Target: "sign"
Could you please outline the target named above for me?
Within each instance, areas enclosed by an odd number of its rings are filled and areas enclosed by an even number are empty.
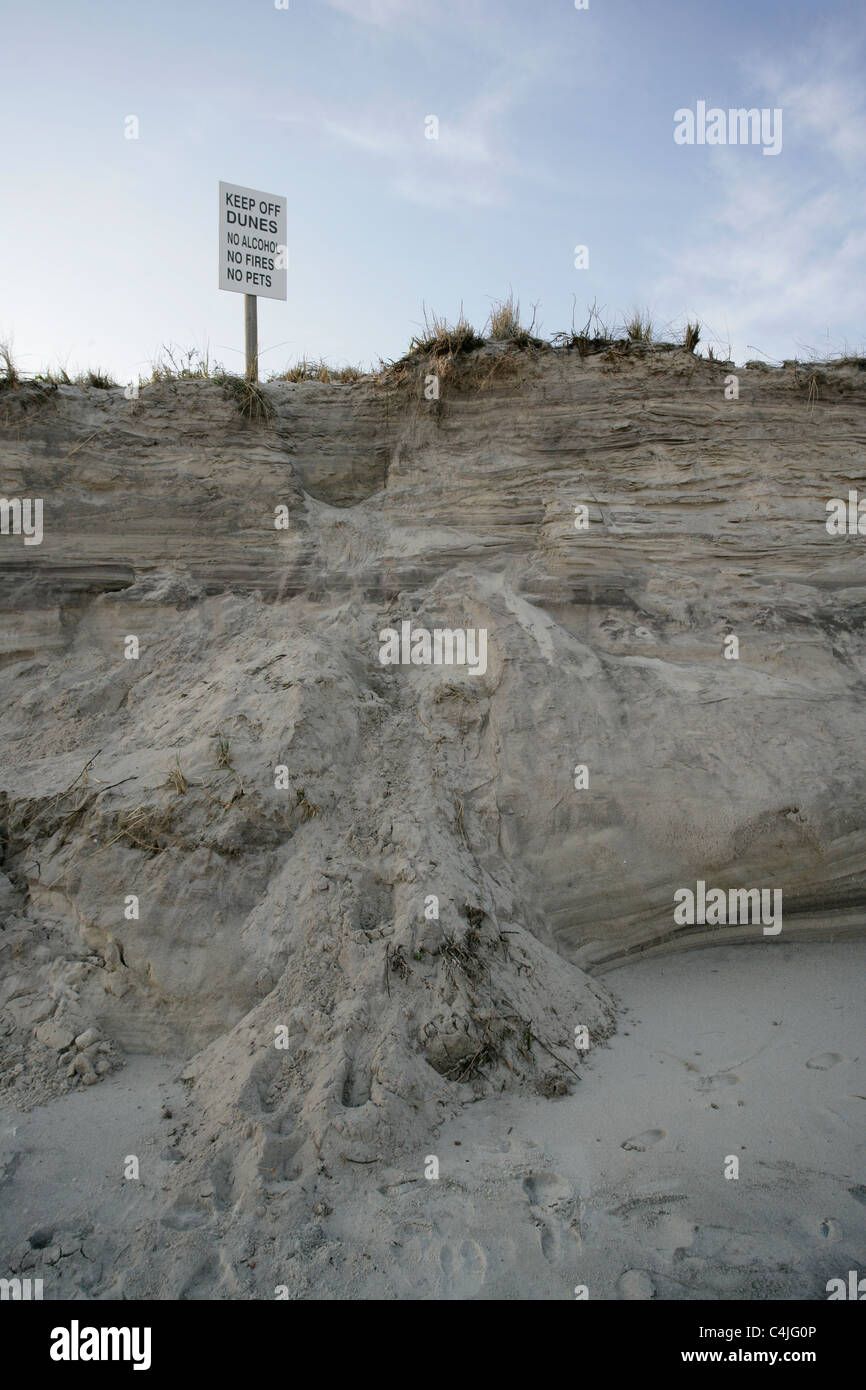
[[[219,289],[257,296],[287,300],[287,203],[286,198],[219,181]]]

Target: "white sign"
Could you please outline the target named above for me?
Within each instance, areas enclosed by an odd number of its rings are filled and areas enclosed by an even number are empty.
[[[219,181],[219,289],[277,299],[287,300],[287,203],[285,198]]]

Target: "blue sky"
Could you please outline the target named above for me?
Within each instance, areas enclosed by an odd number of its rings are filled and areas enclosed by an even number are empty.
[[[570,327],[595,299],[609,322],[645,305],[661,327],[700,317],[706,339],[738,361],[865,349],[866,13],[858,0],[725,0],[591,0],[584,11],[563,0],[292,0],[284,11],[271,0],[1,1],[0,111],[5,132],[0,229],[0,339],[11,338],[21,368],[106,366],[123,382],[145,372],[163,343],[205,349],[235,371],[243,367],[242,296],[217,289],[217,186],[220,179],[288,197],[288,302],[258,302],[263,375],[305,355],[361,364],[401,355],[422,320],[422,303],[453,320],[460,308],[481,328],[493,301],[512,287],[526,314],[536,302],[543,334]],[[783,147],[775,158],[756,146],[678,146],[673,139],[675,110],[716,105],[783,109]],[[589,269],[573,266],[578,243],[589,247]],[[123,138],[128,115],[140,120],[139,139]],[[439,117],[439,140],[424,138],[428,115]]]

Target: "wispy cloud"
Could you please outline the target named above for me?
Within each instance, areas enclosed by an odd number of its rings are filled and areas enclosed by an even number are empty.
[[[500,97],[492,105],[486,97],[456,116],[443,113],[404,110],[398,122],[391,113],[387,128],[373,121],[351,126],[341,121],[326,119],[321,124],[326,135],[379,161],[392,188],[406,199],[425,206],[446,202],[488,207],[507,199],[506,176],[514,171],[502,146],[492,111],[494,106],[503,115],[508,104]],[[425,119],[434,115],[439,122],[437,139],[426,138]]]
[[[866,93],[863,81],[863,71],[866,64],[866,22],[852,23],[843,30],[831,23],[815,35],[807,54],[792,56],[784,63],[777,61],[747,64],[747,71],[773,99],[773,105],[783,106],[790,136],[799,137],[828,152],[847,166],[856,167],[866,165]]]
[[[351,122],[330,112],[308,113],[305,119],[329,140],[356,150],[381,165],[383,176],[394,192],[421,206],[456,204],[475,208],[503,204],[514,194],[513,180],[523,178],[543,180],[548,177],[538,165],[522,166],[513,153],[509,136],[509,121],[525,96],[532,71],[531,63],[521,71],[504,70],[492,78],[473,100],[455,111],[445,96],[439,110],[429,111],[403,98],[397,108],[392,103],[385,118],[374,112],[361,113]],[[427,138],[428,118],[437,118],[436,138]],[[296,123],[299,117],[283,117]]]
[[[671,269],[659,278],[651,291],[658,301],[698,311],[726,348],[729,339],[737,362],[754,355],[754,346],[788,356],[863,348],[866,291],[862,271],[866,242],[862,213],[866,192],[866,151],[863,140],[866,106],[862,83],[855,75],[864,35],[823,33],[809,46],[808,59],[797,56],[760,66],[750,64],[748,76],[765,91],[767,102],[784,110],[784,149],[773,163],[741,159],[739,150],[706,151],[716,179],[717,197],[706,201],[687,231],[687,244],[670,248]]]

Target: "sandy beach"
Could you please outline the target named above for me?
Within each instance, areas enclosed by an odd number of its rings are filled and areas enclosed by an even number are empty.
[[[636,961],[604,977],[618,1003],[618,1032],[579,1064],[583,1076],[571,1096],[553,1100],[508,1096],[483,1098],[435,1133],[414,1166],[378,1164],[355,1170],[353,1184],[297,1231],[283,1228],[278,1200],[270,1202],[252,1245],[235,1259],[221,1244],[221,1215],[164,1224],[161,1252],[146,1234],[161,1199],[159,1180],[129,1182],[120,1177],[123,1155],[135,1151],[148,1171],[165,1174],[178,1163],[165,1110],[184,1105],[177,1060],[134,1057],[99,1086],[70,1094],[23,1115],[5,1109],[2,1121],[2,1249],[46,1279],[46,1297],[93,1297],[136,1292],[141,1262],[166,1261],[164,1296],[233,1298],[570,1299],[825,1299],[827,1281],[862,1266],[866,1233],[862,984],[866,943],[774,944],[722,947]],[[439,1180],[424,1178],[431,1156],[439,1158]],[[723,1176],[732,1156],[739,1160],[739,1178]],[[41,1249],[23,1257],[34,1236]]]

